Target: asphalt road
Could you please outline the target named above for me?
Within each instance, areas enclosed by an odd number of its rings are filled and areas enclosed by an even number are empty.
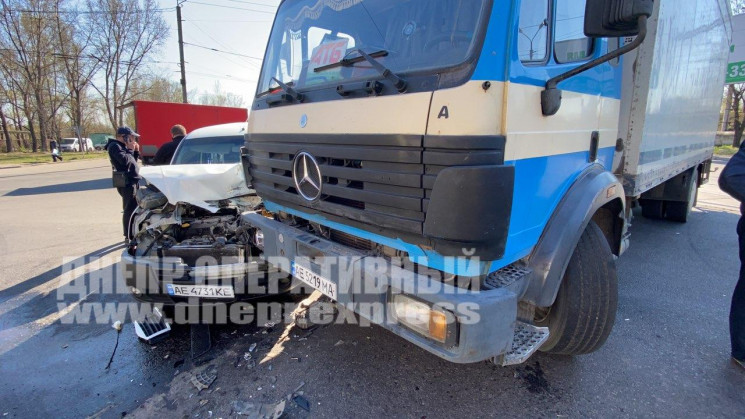
[[[118,336],[111,325],[117,314],[91,313],[101,324],[67,324],[86,307],[120,307],[132,301],[116,274],[115,263],[120,252],[120,197],[109,185],[110,170],[102,160],[0,170],[0,272],[0,415],[9,417],[154,416],[225,417],[264,403],[275,403],[304,383],[301,402],[309,401],[310,414],[295,403],[286,403],[285,414],[289,417],[403,416],[408,417],[498,416],[745,417],[745,374],[730,363],[727,317],[730,298],[738,271],[735,229],[739,211],[737,203],[717,189],[715,172],[711,183],[700,190],[698,206],[687,224],[652,222],[637,215],[633,222],[631,248],[618,262],[620,300],[616,326],[605,346],[595,353],[579,357],[552,356],[540,353],[521,366],[499,367],[484,363],[468,365],[450,364],[377,327],[332,324],[309,333],[279,325],[267,329],[263,324],[212,328],[214,347],[208,354],[193,361],[189,355],[188,329],[176,327],[171,337],[151,348],[136,341],[132,324],[126,321],[111,366],[106,369]],[[191,374],[212,367],[218,376],[209,389],[198,392],[190,382]],[[253,342],[258,345],[251,355],[255,365],[243,358]],[[117,278],[113,285],[99,280],[108,274]],[[72,263],[78,270],[63,269]]]

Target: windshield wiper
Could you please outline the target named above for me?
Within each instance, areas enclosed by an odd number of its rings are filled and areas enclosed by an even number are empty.
[[[345,58],[340,61],[322,66],[315,68],[313,72],[320,72],[337,67],[341,66],[346,67],[358,62],[364,61],[366,59],[361,55],[353,58]],[[369,54],[369,56],[376,58],[379,57],[383,57],[388,55],[388,51],[384,50],[379,50]],[[355,50],[351,52],[359,51],[360,50]]]
[[[360,49],[355,50],[387,79],[393,83],[394,87],[401,93],[405,92],[407,87],[407,82],[398,76],[385,66],[381,64],[370,55],[366,53]]]
[[[292,99],[298,102],[302,102],[304,98],[303,94],[299,93],[290,86],[286,84],[274,77],[272,77],[271,80],[275,81],[284,92],[288,96]]]

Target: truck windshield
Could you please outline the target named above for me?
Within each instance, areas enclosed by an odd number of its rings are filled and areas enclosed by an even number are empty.
[[[185,138],[180,144],[172,160],[171,164],[177,165],[184,164],[219,164],[238,163],[240,160],[240,149],[245,140],[243,136],[227,136],[220,137]]]
[[[398,75],[415,72],[420,73],[432,72],[461,64],[465,61],[478,43],[478,29],[485,14],[487,0],[302,0],[283,2],[277,13],[258,87],[259,96],[284,90],[274,78],[296,90],[306,90],[317,87],[335,87],[342,82],[383,78],[380,72],[365,59],[360,59],[359,49],[369,53],[382,52],[373,56],[381,65]]]

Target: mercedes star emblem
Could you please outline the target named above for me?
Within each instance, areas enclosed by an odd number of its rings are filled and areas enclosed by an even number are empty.
[[[302,197],[308,201],[315,201],[321,196],[322,182],[322,176],[317,162],[313,156],[306,152],[299,152],[295,157],[293,164],[293,178],[297,191]]]

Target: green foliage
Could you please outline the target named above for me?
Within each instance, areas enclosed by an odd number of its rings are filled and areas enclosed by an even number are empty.
[[[714,150],[714,154],[716,155],[727,156],[731,156],[737,153],[738,149],[730,145],[724,145],[720,146],[716,146]]]
[[[26,153],[20,152],[13,152],[11,153],[4,153],[0,154],[0,165],[34,164],[45,163],[52,162],[52,158],[50,153],[36,153],[30,152]],[[103,151],[94,151],[96,152],[80,153],[68,152],[62,154],[63,162],[81,160],[104,159],[108,158],[108,154]]]

